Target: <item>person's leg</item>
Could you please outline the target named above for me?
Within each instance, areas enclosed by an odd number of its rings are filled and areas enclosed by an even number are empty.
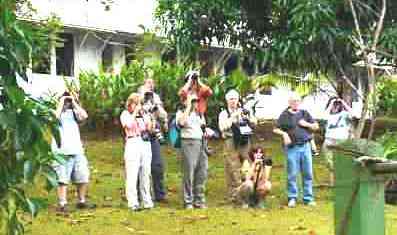
[[[164,184],[164,165],[163,160],[161,156],[161,150],[159,141],[157,139],[151,141],[152,160],[151,165],[151,172],[152,176],[153,186],[154,197],[155,201],[160,201],[166,198],[166,192]]]
[[[126,196],[128,203],[128,207],[134,210],[138,210],[139,206],[137,191],[137,185],[138,173],[140,165],[140,154],[142,147],[141,140],[135,138],[133,139],[128,139],[126,143],[124,155],[125,164],[126,180]]]
[[[258,199],[256,206],[258,208],[264,208],[265,204],[264,206],[265,199],[267,195],[271,190],[272,185],[270,181],[265,181],[261,180],[258,184],[257,189],[257,195],[256,195]]]
[[[252,192],[253,194],[254,184],[252,180],[249,179],[245,181],[237,188],[239,199],[242,203],[242,207],[244,208],[248,208],[250,203]]]
[[[55,163],[54,165],[54,169],[57,175],[58,179],[57,196],[58,200],[58,204],[60,208],[65,208],[68,202],[67,201],[67,186],[69,183],[71,179],[73,169],[74,159],[72,158],[66,157],[64,164]]]
[[[182,157],[182,168],[183,176],[182,187],[184,204],[186,208],[192,208],[193,204],[193,189],[194,173],[200,153],[200,146],[194,144],[195,140],[182,139],[181,149]]]
[[[89,180],[89,172],[88,161],[85,155],[81,154],[74,156],[74,161],[73,172],[72,177],[77,186],[77,189],[79,204],[82,205],[86,203],[86,196]]]
[[[314,201],[313,194],[313,176],[312,161],[312,157],[310,143],[308,143],[301,147],[300,155],[301,153],[302,165],[302,169],[303,189],[303,200],[306,204],[307,203]]]
[[[298,197],[297,176],[297,175],[299,171],[299,161],[298,150],[297,152],[298,147],[296,146],[294,147],[289,148],[286,150],[287,154],[287,174],[288,172],[287,181],[288,197],[288,201],[295,200],[296,203],[296,201]]]
[[[201,151],[197,164],[195,171],[193,185],[194,205],[200,208],[206,207],[205,206],[205,185],[207,180],[208,164],[208,157],[205,144],[201,142]],[[195,144],[200,145],[200,141]]]
[[[323,156],[324,156],[327,163],[327,167],[330,173],[329,178],[329,182],[330,186],[333,186],[334,184],[334,170],[333,157],[333,153],[328,148],[329,145],[333,145],[336,144],[336,141],[330,139],[326,139],[323,144],[322,149]]]
[[[232,158],[234,154],[232,150],[233,150],[233,146],[231,142],[230,144],[230,140],[225,140],[224,145],[224,177],[226,188],[226,192],[225,196],[226,200],[232,200],[233,196],[232,177]]]
[[[65,207],[67,204],[67,185],[62,183],[59,183],[59,187],[58,185],[57,190],[58,203],[60,207]]]
[[[151,146],[150,142],[144,142],[143,144],[143,148],[141,162],[141,170],[139,173],[139,183],[140,181],[139,188],[141,197],[144,209],[149,209],[153,207],[153,204],[151,196],[150,187],[151,181],[150,183],[151,171],[151,161],[152,155],[151,150]]]

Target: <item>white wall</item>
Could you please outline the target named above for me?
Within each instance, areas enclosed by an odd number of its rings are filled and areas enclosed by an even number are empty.
[[[156,5],[156,0],[115,0],[111,6],[109,11],[106,11],[104,6],[100,0],[31,0],[33,6],[38,12],[32,17],[35,19],[44,19],[53,14],[57,15],[60,18],[64,25],[70,25],[107,30],[120,31],[131,33],[142,33],[142,30],[138,26],[141,24],[148,28],[153,28],[154,23],[153,15]]]
[[[278,118],[282,111],[288,107],[288,97],[291,92],[288,88],[280,87],[278,88],[272,88],[272,95],[264,95],[257,93],[255,94],[255,98],[258,102],[256,106],[256,114],[258,118],[263,119],[274,119]],[[302,101],[301,108],[308,110],[313,117],[317,119],[322,119],[326,117],[325,109],[328,101],[330,97],[335,96],[336,92],[334,90],[331,86],[323,86],[322,88],[325,92],[318,92],[318,93],[306,96]],[[362,102],[353,102],[352,106],[353,112],[353,116],[360,117],[361,115]]]
[[[103,42],[96,38],[89,33],[86,37],[87,32],[82,31],[74,33],[75,45],[75,77],[78,77],[79,73],[84,71],[98,73],[99,71],[99,66],[102,62],[102,58],[101,49],[103,46]]]

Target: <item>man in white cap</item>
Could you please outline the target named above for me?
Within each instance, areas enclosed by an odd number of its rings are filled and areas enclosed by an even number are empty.
[[[229,90],[225,96],[227,104],[227,108],[220,113],[218,122],[220,131],[222,132],[222,136],[225,140],[225,178],[227,190],[226,198],[234,203],[240,203],[241,201],[237,196],[237,189],[241,184],[241,177],[240,170],[242,162],[248,159],[248,153],[250,148],[252,131],[252,126],[256,125],[257,121],[255,117],[239,106],[239,93],[235,89]]]
[[[301,99],[299,95],[295,93],[291,93],[288,100],[289,107],[284,111],[281,114],[277,121],[276,126],[273,132],[281,136],[287,157],[287,170],[288,176],[287,180],[288,198],[288,207],[296,207],[298,192],[297,177],[299,173],[302,173],[303,185],[303,203],[310,206],[315,206],[312,183],[313,181],[312,155],[311,146],[312,132],[319,129],[319,125],[306,110],[300,109],[299,104],[300,106]]]

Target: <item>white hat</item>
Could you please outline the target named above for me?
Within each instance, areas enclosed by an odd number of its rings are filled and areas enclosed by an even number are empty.
[[[229,90],[226,94],[225,97],[226,101],[227,100],[235,98],[233,99],[239,99],[239,93],[234,89]]]
[[[291,92],[289,95],[288,100],[291,101],[296,100],[300,101],[301,100],[301,96],[297,93],[295,92]]]
[[[200,76],[200,72],[196,70],[190,70],[185,76],[185,80],[187,80],[194,76],[195,74],[198,78]]]

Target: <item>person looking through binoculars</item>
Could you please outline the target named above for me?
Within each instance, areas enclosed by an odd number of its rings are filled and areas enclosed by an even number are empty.
[[[75,205],[79,209],[93,208],[95,205],[86,203],[86,194],[89,181],[89,171],[88,162],[84,152],[83,146],[80,135],[79,124],[88,118],[87,112],[80,105],[76,95],[73,95],[69,92],[65,92],[60,98],[56,109],[55,114],[59,121],[59,131],[60,139],[58,143],[53,138],[52,146],[52,150],[54,153],[64,155],[65,162],[63,163],[55,162],[53,166],[58,178],[58,185],[57,190],[58,202],[57,213],[68,213],[67,204],[67,187],[71,180],[77,185],[78,200],[80,201]]]
[[[139,90],[139,92],[143,101],[142,109],[148,114],[152,117],[153,122],[153,127],[150,140],[152,156],[151,167],[152,183],[153,187],[154,199],[157,202],[166,202],[167,192],[164,183],[164,161],[161,155],[161,151],[160,144],[165,141],[163,134],[163,130],[164,132],[168,131],[168,115],[163,106],[163,104],[158,94],[154,92],[155,84],[153,79],[147,78],[149,79],[145,79],[143,86]]]
[[[255,117],[247,110],[240,107],[239,98],[239,93],[233,89],[228,91],[225,97],[227,104],[227,108],[220,113],[218,122],[220,130],[225,141],[225,178],[227,189],[226,199],[234,203],[239,204],[241,203],[237,196],[237,188],[240,186],[241,182],[240,168],[243,161],[248,159],[248,153],[250,148],[253,131],[252,127],[256,125],[257,121]]]

